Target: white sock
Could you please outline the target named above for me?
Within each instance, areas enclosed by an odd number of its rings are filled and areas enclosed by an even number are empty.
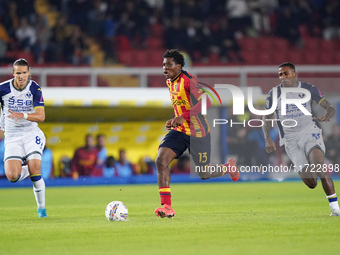
[[[34,194],[37,204],[38,209],[44,209],[45,207],[45,183],[43,179],[42,178],[37,181],[32,181],[33,185],[33,190]]]
[[[29,176],[28,166],[26,165],[24,166],[22,166],[21,174],[18,180],[19,181],[23,180],[24,179]]]
[[[339,207],[339,206],[336,193],[335,193],[332,195],[326,196],[329,201],[329,203],[331,211],[338,210],[340,210]]]

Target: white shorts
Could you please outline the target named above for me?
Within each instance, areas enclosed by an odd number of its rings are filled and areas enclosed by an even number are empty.
[[[290,140],[285,142],[285,150],[288,156],[293,163],[297,172],[300,173],[308,166],[309,162],[308,157],[310,153],[313,149],[318,148],[325,154],[325,147],[322,134],[322,130],[316,126],[313,127],[300,134],[302,134],[298,138],[294,140]]]
[[[15,137],[9,136],[11,137],[5,137],[5,146],[4,161],[9,160],[14,160],[27,161],[31,159],[37,159],[41,160],[41,156],[45,145],[46,139],[43,132],[38,128],[29,133],[22,133]]]

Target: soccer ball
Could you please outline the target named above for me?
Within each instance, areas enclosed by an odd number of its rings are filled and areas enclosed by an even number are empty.
[[[106,208],[105,213],[106,218],[110,221],[125,221],[128,215],[128,210],[125,204],[120,201],[113,201],[109,203]]]

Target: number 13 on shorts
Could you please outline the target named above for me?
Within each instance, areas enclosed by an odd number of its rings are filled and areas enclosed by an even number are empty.
[[[207,152],[202,152],[204,153],[200,152],[198,153],[199,155],[199,163],[206,163],[208,158],[207,157]]]

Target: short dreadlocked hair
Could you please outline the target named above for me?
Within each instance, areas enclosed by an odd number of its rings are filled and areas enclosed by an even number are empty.
[[[163,58],[173,58],[175,63],[181,65],[181,67],[184,67],[185,64],[184,57],[180,52],[178,49],[170,49],[169,51],[169,49],[163,54]]]

